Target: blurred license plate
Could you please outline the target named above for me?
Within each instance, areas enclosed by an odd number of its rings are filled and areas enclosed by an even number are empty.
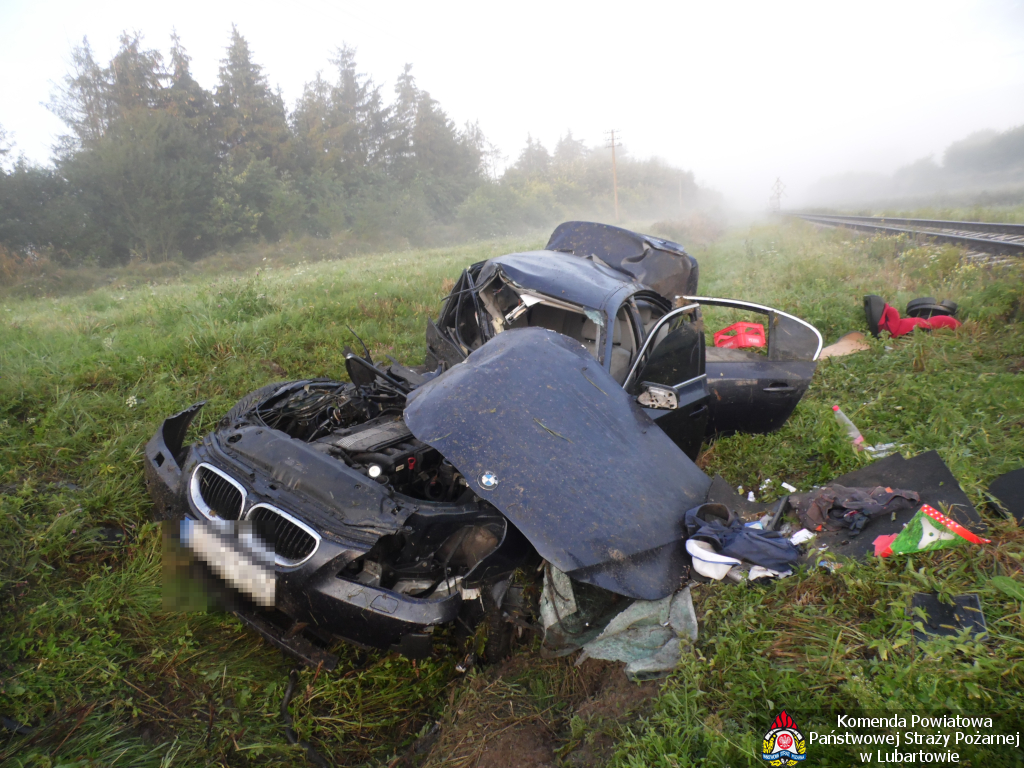
[[[251,532],[245,529],[246,523],[229,523],[220,530],[202,521],[185,518],[181,521],[180,536],[182,544],[187,547],[218,576],[233,587],[251,598],[261,607],[274,607],[276,581],[273,556]]]

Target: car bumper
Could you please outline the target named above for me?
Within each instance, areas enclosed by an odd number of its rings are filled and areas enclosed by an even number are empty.
[[[357,583],[338,575],[347,563],[369,551],[365,546],[356,547],[324,535],[316,554],[297,568],[276,567],[276,609],[287,615],[294,623],[307,625],[319,636],[339,637],[363,646],[399,651],[413,657],[429,654],[430,634],[434,627],[456,620],[462,603],[462,594],[456,591],[447,596],[426,599],[413,597],[379,587]],[[157,519],[172,520],[188,517],[201,521],[203,517],[190,500],[187,490],[189,473],[186,469],[196,463],[196,447],[183,449],[184,434],[203,404],[199,403],[165,420],[144,449],[145,475]],[[300,642],[296,645],[295,634],[267,620],[265,612],[253,606],[251,610],[236,611],[243,621],[277,646],[310,664],[319,658]]]

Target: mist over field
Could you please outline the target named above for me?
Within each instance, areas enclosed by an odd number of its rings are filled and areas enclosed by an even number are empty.
[[[1024,124],[1024,10],[1020,2],[861,4],[855,9],[809,3],[649,4],[636,12],[535,3],[483,8],[467,3],[448,4],[445,11],[398,1],[385,14],[373,3],[313,4],[286,13],[268,3],[180,3],[164,8],[114,2],[98,9],[63,1],[42,5],[15,0],[0,8],[0,60],[5,76],[0,125],[7,133],[6,169],[23,153],[27,167],[52,169],[53,177],[15,195],[33,210],[58,195],[60,183],[79,184],[87,148],[94,175],[111,174],[112,153],[89,142],[137,144],[169,109],[150,97],[172,86],[206,96],[174,119],[200,121],[183,132],[164,124],[162,142],[200,143],[167,150],[221,176],[190,183],[200,199],[226,201],[215,220],[187,224],[188,242],[173,233],[137,236],[87,247],[56,220],[82,221],[100,207],[109,220],[116,193],[138,197],[138,186],[101,191],[102,204],[76,192],[77,213],[48,212],[45,235],[32,235],[37,248],[121,260],[128,253],[203,253],[258,232],[264,240],[275,232],[352,233],[360,241],[381,232],[396,242],[428,243],[506,231],[575,214],[614,220],[609,132],[615,128],[620,160],[636,161],[622,180],[621,218],[659,219],[713,206],[762,213],[777,177],[787,186],[782,206],[829,205],[961,187],[927,165],[899,171],[926,157],[939,166],[946,148],[980,131],[1002,132]],[[235,46],[232,28],[247,46],[254,98],[267,102],[253,119],[270,132],[238,142],[225,123],[229,101],[243,97],[225,79],[224,65]],[[109,89],[111,63],[124,59],[126,39],[147,75],[146,90],[127,102]],[[421,106],[440,127],[427,131],[437,145],[399,173],[394,152],[411,152],[410,119]],[[260,203],[235,201],[228,180],[245,172],[244,153],[271,170]],[[79,85],[108,103],[85,135],[75,121],[86,115],[67,79],[81,76],[80,64],[90,73]],[[363,159],[340,161],[328,145],[341,130]],[[522,178],[537,172],[542,147],[559,169],[538,184]],[[154,178],[138,157],[122,169],[132,177]],[[350,78],[342,103],[329,91]],[[587,169],[564,170],[579,159],[586,149]],[[352,170],[362,162],[367,170],[354,185]],[[972,177],[966,188],[980,190],[987,180]],[[402,189],[381,191],[381,167],[387,182]],[[456,230],[429,233],[434,222]],[[348,51],[348,63],[339,69],[339,51]],[[351,118],[363,134],[343,128]],[[344,195],[331,185],[343,176]],[[714,193],[697,200],[697,187]],[[135,222],[134,212],[114,217]],[[87,39],[90,56],[78,56]]]

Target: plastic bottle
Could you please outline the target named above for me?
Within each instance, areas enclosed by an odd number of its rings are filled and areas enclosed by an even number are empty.
[[[838,405],[834,405],[833,409],[836,420],[843,427],[856,450],[863,450],[864,439],[857,427],[853,423],[842,411]]]

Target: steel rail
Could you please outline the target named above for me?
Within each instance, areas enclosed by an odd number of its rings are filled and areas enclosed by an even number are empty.
[[[913,234],[937,242],[959,245],[985,253],[1024,256],[1024,241],[1004,240],[984,236],[988,234],[1010,234],[1024,239],[1024,225],[998,224],[936,220],[849,216],[794,213],[790,215],[815,223],[838,227],[846,227],[863,231],[895,235],[904,234]],[[943,229],[954,229],[957,233],[940,231]],[[897,226],[903,222],[908,226]]]
[[[963,221],[922,219],[891,217],[876,217],[830,214],[794,214],[805,218],[814,217],[871,223],[875,222],[928,229],[950,229],[983,233],[1006,234],[1024,237],[1024,224]]]

